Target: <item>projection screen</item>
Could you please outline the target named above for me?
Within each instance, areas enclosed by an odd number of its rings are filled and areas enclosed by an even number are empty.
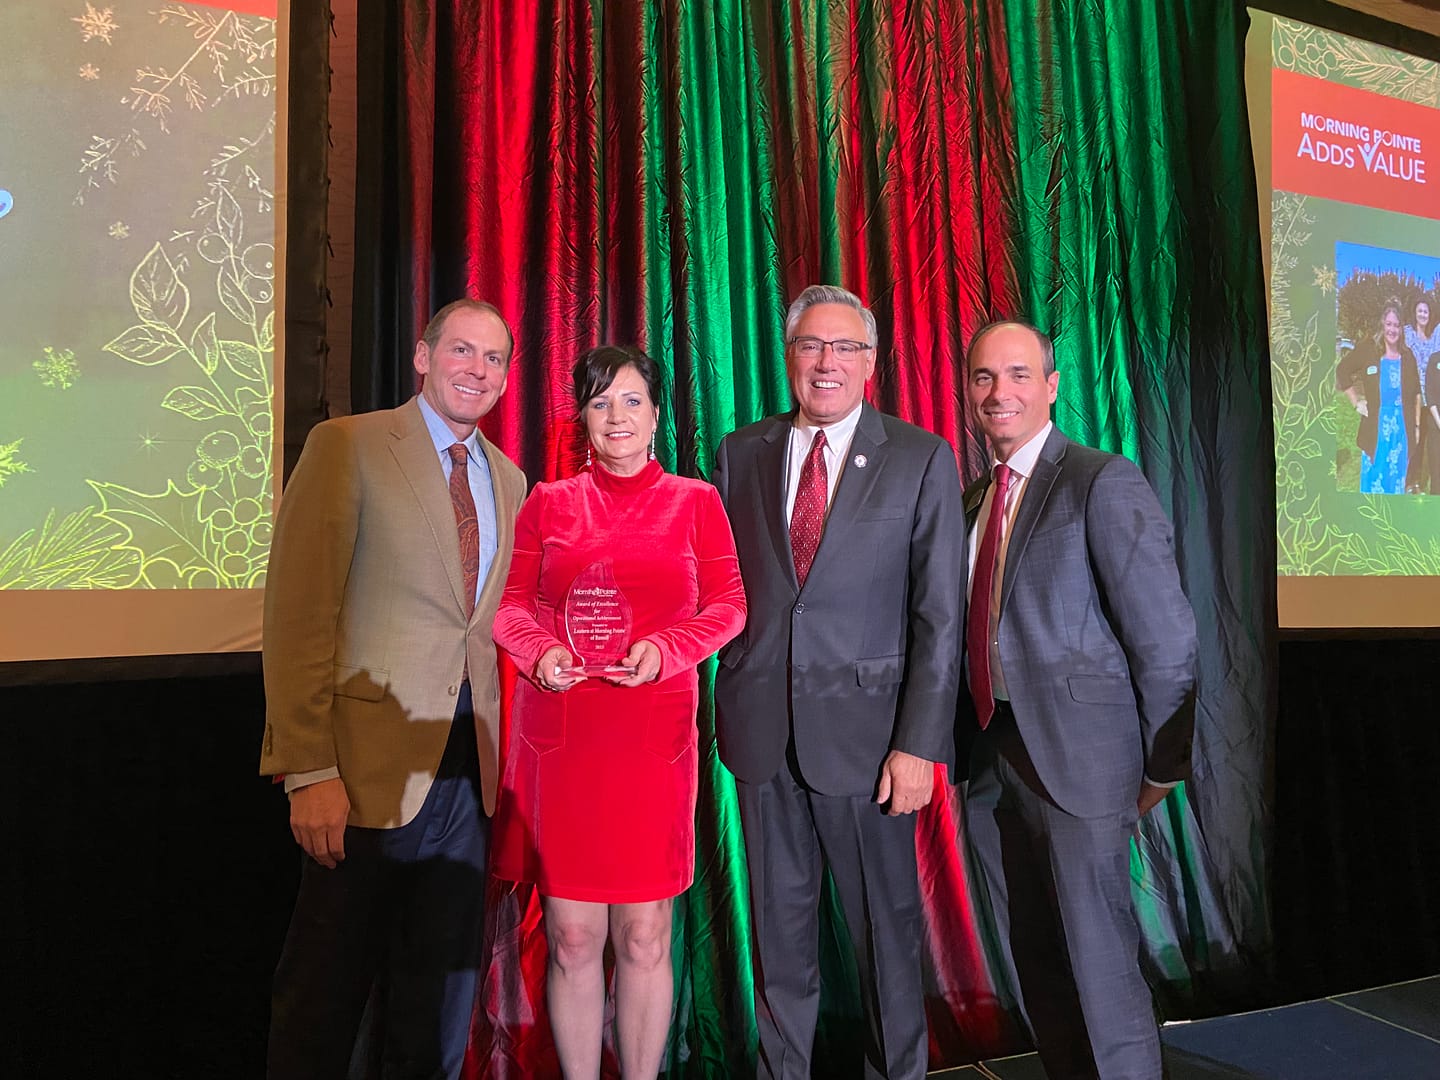
[[[8,4],[0,48],[0,230],[0,323],[0,661],[256,650],[259,646],[261,603],[279,469],[281,285],[284,169],[283,56],[276,0],[164,3],[153,0],[18,0]]]
[[[1440,67],[1434,60],[1293,20],[1251,10],[1247,73],[1269,287],[1276,460],[1278,597],[1281,627],[1427,627],[1440,625],[1440,258]]]

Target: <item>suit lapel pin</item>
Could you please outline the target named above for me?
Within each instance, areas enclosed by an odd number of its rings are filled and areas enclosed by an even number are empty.
[[[854,466],[858,468],[865,468],[868,464],[868,459],[866,455],[862,454],[857,454],[853,459]]]

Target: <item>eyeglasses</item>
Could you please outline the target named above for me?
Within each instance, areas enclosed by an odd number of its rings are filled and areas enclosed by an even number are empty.
[[[848,339],[826,340],[811,336],[798,336],[790,339],[789,344],[797,356],[808,359],[818,358],[828,345],[836,357],[843,360],[853,359],[872,349],[872,345]]]

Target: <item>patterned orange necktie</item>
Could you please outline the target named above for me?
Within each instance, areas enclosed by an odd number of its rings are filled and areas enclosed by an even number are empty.
[[[823,529],[827,499],[828,475],[824,457],[826,442],[825,431],[821,429],[817,431],[799,477],[790,525],[790,531],[793,559],[799,584],[803,588],[817,551]]]
[[[457,443],[447,448],[453,465],[449,481],[449,491],[457,526],[461,559],[464,577],[466,618],[473,614],[478,583],[479,555],[479,533],[477,512],[468,480],[467,451],[464,444]]]

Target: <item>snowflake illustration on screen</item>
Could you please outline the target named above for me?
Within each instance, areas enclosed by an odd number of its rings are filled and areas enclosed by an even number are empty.
[[[80,25],[84,41],[88,42],[97,38],[108,45],[113,44],[111,35],[118,29],[118,25],[114,22],[113,9],[109,8],[98,10],[87,1],[86,12],[82,15],[70,19]]]
[[[50,346],[44,348],[45,358],[34,361],[32,365],[43,385],[50,388],[69,389],[79,378],[80,370],[73,351],[68,349],[56,349]]]

